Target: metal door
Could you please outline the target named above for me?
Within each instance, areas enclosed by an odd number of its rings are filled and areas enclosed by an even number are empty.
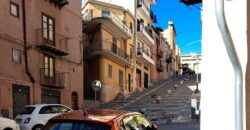
[[[12,87],[13,104],[13,118],[23,110],[26,105],[29,105],[29,95],[30,93],[29,86],[19,85],[13,84]]]

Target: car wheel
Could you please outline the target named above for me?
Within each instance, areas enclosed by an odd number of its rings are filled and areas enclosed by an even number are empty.
[[[35,128],[34,126],[32,130],[41,130],[43,127],[43,125],[36,125]]]
[[[12,130],[14,129],[8,128],[3,129],[6,130]]]

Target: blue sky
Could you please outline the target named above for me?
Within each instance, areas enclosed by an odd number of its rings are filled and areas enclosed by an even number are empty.
[[[155,24],[156,27],[160,27],[165,30],[168,26],[168,22],[169,20],[173,21],[176,29],[177,35],[176,39],[177,43],[177,45],[181,48],[182,52],[182,55],[188,54],[192,53],[201,54],[201,28],[200,13],[201,11],[197,8],[193,6],[188,7],[182,3],[179,2],[179,0],[157,0],[157,3],[151,7],[153,11],[156,14],[157,18],[157,24]],[[197,5],[195,6],[201,7],[201,5]]]

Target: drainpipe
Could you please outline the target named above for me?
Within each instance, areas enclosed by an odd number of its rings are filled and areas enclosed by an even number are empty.
[[[243,130],[243,96],[242,98],[243,92],[243,87],[242,83],[243,81],[243,77],[242,68],[236,51],[234,45],[231,35],[226,22],[224,8],[224,0],[215,0],[215,10],[217,22],[223,39],[228,55],[233,66],[234,71],[235,75],[235,130]]]
[[[22,0],[22,5],[23,19],[23,33],[24,47],[25,65],[26,74],[27,74],[29,78],[32,83],[35,83],[35,79],[34,78],[29,71],[28,64],[27,50],[27,46],[26,31],[26,18],[25,14],[26,16],[25,9],[25,0]]]

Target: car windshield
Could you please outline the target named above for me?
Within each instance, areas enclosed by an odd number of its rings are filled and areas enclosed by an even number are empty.
[[[34,112],[35,107],[25,107],[23,111],[20,113],[18,114],[32,114],[33,110]]]
[[[58,122],[54,123],[50,122],[49,124],[45,126],[44,130],[111,130],[111,127],[109,125],[97,124],[93,124],[81,122]]]

